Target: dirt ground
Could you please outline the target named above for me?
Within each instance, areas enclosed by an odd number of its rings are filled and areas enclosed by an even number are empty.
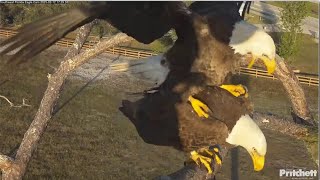
[[[125,74],[114,74],[108,71],[108,63],[118,56],[109,55],[97,58],[84,65],[71,75],[66,83],[54,115],[29,165],[25,179],[151,179],[160,175],[169,174],[183,167],[183,163],[186,159],[186,154],[169,147],[156,146],[144,143],[137,133],[134,127],[118,110],[122,98],[136,98],[128,95],[128,92],[138,92],[149,85]],[[26,98],[33,107],[11,108],[1,100],[0,109],[0,153],[13,154],[34,116],[47,83],[46,76],[48,72],[52,72],[58,64],[58,59],[65,55],[65,49],[53,47],[34,58],[38,61],[29,68],[27,63],[19,68],[19,72],[14,73],[5,71],[0,63],[1,72],[5,75],[0,76],[0,94],[4,95],[16,103],[21,102],[22,98]],[[305,168],[309,170],[318,169],[303,141],[288,135],[274,131],[266,125],[262,125],[268,144],[268,151],[264,170],[260,172],[254,172],[250,156],[242,148],[238,148],[231,152],[223,162],[223,170],[218,174],[217,179],[233,179],[272,180],[279,179],[279,169]],[[265,105],[257,103],[254,109],[262,110]],[[252,95],[253,101],[262,101],[253,99],[263,95]],[[261,117],[257,115],[255,120],[259,121]],[[272,112],[271,108],[263,114]],[[248,89],[252,94],[256,91]],[[276,105],[269,104],[269,108]],[[280,122],[285,118],[278,118]]]

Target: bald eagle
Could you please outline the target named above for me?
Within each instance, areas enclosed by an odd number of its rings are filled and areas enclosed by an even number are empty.
[[[146,76],[157,79],[160,85],[155,93],[146,95],[142,100],[135,103],[124,101],[122,110],[132,121],[136,126],[138,131],[147,142],[162,145],[171,145],[186,151],[215,143],[227,146],[239,145],[247,149],[253,159],[255,170],[259,170],[263,168],[266,145],[265,137],[259,128],[250,117],[250,108],[245,97],[235,97],[245,93],[242,87],[232,86],[226,86],[222,84],[226,75],[236,67],[240,59],[250,54],[253,58],[251,65],[257,59],[263,60],[271,73],[274,69],[274,44],[271,38],[266,33],[243,21],[239,13],[239,2],[193,2],[189,8],[182,2],[114,2],[93,2],[89,6],[73,9],[35,22],[22,27],[17,35],[8,39],[0,44],[3,49],[0,55],[4,55],[17,49],[16,53],[10,58],[11,61],[22,62],[29,59],[51,45],[66,34],[80,26],[97,18],[106,20],[123,32],[144,43],[149,43],[162,36],[172,28],[176,31],[178,38],[172,47],[163,55],[158,56],[155,61],[149,62],[145,61],[135,65],[134,73],[144,72]],[[151,129],[160,130],[158,136],[152,136]],[[157,66],[160,71],[148,70],[147,68]],[[200,117],[205,117],[202,121]]]
[[[186,94],[182,93],[186,82],[195,81],[200,80],[191,76],[178,83],[173,92],[164,94],[159,92],[148,94],[143,98],[135,102],[124,100],[120,109],[130,120],[134,125],[141,138],[147,143],[164,146],[171,146],[179,150],[187,152],[191,152],[191,158],[205,158],[196,153],[197,150],[218,144],[227,150],[236,146],[240,146],[246,149],[252,158],[255,171],[260,171],[264,166],[265,157],[267,150],[267,144],[265,136],[255,122],[250,116],[252,109],[249,100],[245,96],[237,97],[234,96],[226,90],[217,86],[203,86],[201,91],[193,96],[195,98],[207,104],[210,111],[208,118],[200,118],[193,110],[192,106],[185,102],[181,101],[181,96],[189,96],[188,91]],[[210,174],[212,171],[211,166],[205,166]]]
[[[236,2],[194,2],[189,8],[188,18],[185,19],[183,29],[176,29],[178,38],[172,47],[166,53],[143,60],[117,64],[113,65],[113,69],[119,71],[129,71],[142,77],[151,80],[160,86],[152,89],[152,93],[147,93],[143,99],[136,102],[124,101],[120,110],[132,121],[140,135],[147,143],[170,146],[187,152],[192,151],[192,159],[199,156],[194,150],[214,144],[221,144],[226,147],[241,146],[247,149],[253,160],[254,168],[257,172],[262,169],[267,146],[265,136],[249,115],[251,113],[250,104],[246,98],[239,96],[247,93],[242,86],[224,85],[223,83],[227,74],[238,66],[239,60],[250,54],[254,60],[258,58],[264,61],[270,73],[274,70],[275,47],[272,38],[267,34],[254,26],[244,22],[238,12],[238,8]],[[213,171],[207,166],[208,172]]]

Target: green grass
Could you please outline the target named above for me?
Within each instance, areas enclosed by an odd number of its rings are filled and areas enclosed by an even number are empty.
[[[25,179],[97,179],[101,178],[108,179],[130,179],[134,178],[149,179],[156,176],[173,172],[183,166],[184,154],[169,147],[159,147],[150,145],[143,142],[132,125],[118,110],[119,104],[124,94],[123,89],[108,87],[98,83],[92,84],[80,91],[86,82],[72,81],[67,81],[62,92],[57,107],[62,107],[49,123],[46,131],[28,167]],[[25,64],[15,70],[14,74],[7,69],[2,69],[4,65],[0,64],[1,73],[0,82],[8,79],[10,80],[0,86],[0,94],[5,96],[15,103],[20,103],[24,97],[28,99],[27,103],[32,105],[31,107],[11,108],[0,98],[0,153],[10,154],[21,141],[36,112],[47,85],[47,73],[54,71],[50,66],[57,67],[59,58],[64,57],[65,51],[58,51],[56,47],[54,51],[47,51],[36,57],[32,64]]]
[[[121,100],[125,97],[123,88],[135,90],[135,87],[119,87],[106,85],[106,82],[95,82],[81,90],[86,82],[71,80],[67,80],[57,107],[62,107],[50,122],[28,167],[25,179],[146,179],[173,172],[182,167],[185,159],[184,154],[169,147],[162,147],[150,145],[143,142],[132,125],[118,110]],[[36,112],[47,84],[47,73],[53,73],[53,67],[57,67],[59,61],[67,51],[54,47],[34,58],[35,62],[24,64],[13,71],[4,67],[0,60],[0,84],[5,80],[10,80],[0,86],[0,94],[6,96],[15,103],[21,102],[22,98],[26,98],[33,107],[11,108],[1,98],[0,103],[0,153],[9,154],[21,141]],[[240,170],[244,178],[255,179],[259,177],[263,179],[274,179],[278,177],[278,170],[272,164],[277,164],[280,160],[293,165],[301,164],[305,167],[314,168],[300,141],[272,132],[267,132],[271,147],[266,168],[263,173],[253,173],[249,155],[241,149]],[[248,86],[251,100],[255,103],[255,111],[275,114],[286,117],[290,117],[290,102],[286,96],[284,90],[279,82],[274,80],[249,78],[243,76],[238,81]],[[317,88],[304,86],[313,115],[317,118],[317,101],[318,93]],[[316,154],[317,136],[310,136],[305,139],[313,154]],[[230,160],[226,159],[223,175],[230,173]],[[299,148],[300,156],[295,156]],[[223,179],[230,179],[228,175]]]
[[[319,44],[315,42],[311,35],[302,34],[302,41],[300,49],[297,55],[296,55],[289,60],[290,65],[292,68],[301,70],[301,72],[304,72],[317,74],[318,72],[318,55],[319,51],[318,46]],[[270,33],[270,34],[273,38],[276,44],[278,44],[282,33]]]
[[[318,6],[319,2],[315,1],[311,2],[306,2],[308,3],[309,11],[308,15],[315,18],[319,18],[319,10]],[[284,7],[284,3],[288,2],[286,1],[264,1],[265,3],[276,6],[282,8]]]
[[[291,110],[292,105],[287,95],[285,90],[280,82],[281,81],[276,80],[257,78],[251,76],[243,75],[237,75],[233,77],[233,84],[242,84],[247,86],[249,91],[249,97],[254,105],[254,110],[258,112],[268,113],[275,114],[280,117],[291,119]],[[309,107],[313,116],[315,120],[319,122],[318,103],[318,87],[310,87],[306,85],[302,85],[306,96]],[[302,137],[308,149],[314,160],[318,160],[318,130],[311,130],[309,136]]]
[[[135,41],[128,42],[130,43],[121,44],[121,46],[127,47],[139,50],[154,51],[152,52],[160,53],[164,52],[170,48],[168,47],[163,44],[158,40],[156,40],[149,44],[144,44],[134,40]]]
[[[235,75],[232,82],[235,84],[243,84],[247,86],[249,90],[250,97],[254,104],[256,111],[266,113],[270,113],[287,118],[291,118],[290,109],[291,103],[289,99],[286,94],[285,90],[280,82],[281,81],[276,80],[260,78],[256,78],[251,76],[243,75]],[[306,95],[307,100],[309,104],[312,114],[317,121],[319,119],[318,114],[318,88],[313,86],[302,85]]]
[[[318,161],[319,164],[319,152],[318,154],[319,150],[318,148],[319,141],[318,137],[319,133],[318,130],[316,130],[312,132],[307,136],[301,139],[303,139],[303,140],[307,145],[308,150],[312,156],[314,160]]]

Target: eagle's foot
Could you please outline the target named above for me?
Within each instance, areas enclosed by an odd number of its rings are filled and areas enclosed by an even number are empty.
[[[264,62],[264,63],[267,69],[268,74],[272,74],[275,70],[276,66],[276,62],[275,59],[270,59],[267,57],[263,56],[259,58]]]
[[[252,68],[252,67],[254,64],[257,58],[256,56],[252,55],[252,57],[250,63],[248,64],[248,68]]]
[[[242,96],[248,97],[248,91],[246,87],[240,84],[238,85],[221,85],[220,88],[222,88],[228,91],[233,95],[237,97]]]
[[[196,151],[192,151],[190,154],[192,155],[190,157],[199,167],[201,163],[202,164],[204,165],[208,172],[208,174],[212,174],[213,173],[213,169],[212,168],[216,169],[215,166],[216,165],[221,166],[222,162],[222,158],[220,154],[220,151],[219,146],[211,146],[208,148],[202,148]]]
[[[252,58],[248,66],[248,68],[252,68],[252,67],[257,59],[261,59],[265,65],[267,69],[268,74],[272,74],[275,70],[276,66],[276,62],[275,59],[271,59],[265,56],[256,56],[252,55]]]
[[[199,117],[203,117],[208,118],[209,116],[208,111],[209,113],[209,109],[208,106],[199,100],[194,98],[191,96],[189,96],[188,100],[191,104],[191,105]]]

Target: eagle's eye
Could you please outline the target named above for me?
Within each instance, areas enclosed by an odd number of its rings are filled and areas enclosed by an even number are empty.
[[[253,147],[253,151],[257,152],[257,151],[255,147]]]

